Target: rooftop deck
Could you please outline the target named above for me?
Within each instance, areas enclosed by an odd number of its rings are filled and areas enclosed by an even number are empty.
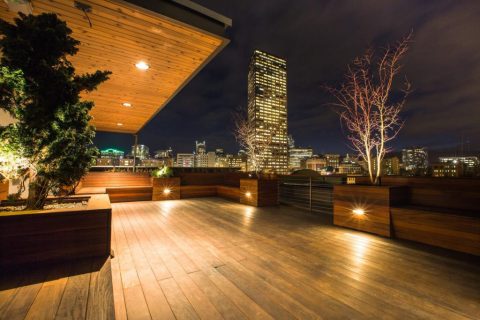
[[[331,318],[474,319],[480,316],[480,270],[477,260],[424,246],[413,245],[332,226],[328,219],[284,206],[273,208],[254,208],[216,198],[174,201],[122,203],[113,205],[113,224],[112,243],[116,257],[103,263],[93,260],[16,275],[3,275],[0,294],[0,319],[19,319],[112,318],[114,313],[117,319],[276,319],[291,318],[306,319]]]

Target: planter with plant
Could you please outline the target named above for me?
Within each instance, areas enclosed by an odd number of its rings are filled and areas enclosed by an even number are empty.
[[[401,202],[405,197],[406,189],[389,186],[381,186],[382,162],[389,150],[388,145],[398,134],[403,125],[400,115],[411,87],[409,82],[405,81],[403,88],[399,90],[394,90],[395,80],[401,68],[400,61],[408,51],[411,35],[409,35],[393,46],[387,46],[380,55],[376,55],[374,50],[368,50],[364,55],[357,57],[347,69],[345,82],[338,88],[327,87],[327,91],[333,95],[336,101],[334,105],[338,112],[343,127],[347,132],[347,136],[352,148],[366,164],[370,185],[339,185],[334,187],[334,223],[338,225],[387,236],[391,236],[390,209],[391,204]]]
[[[0,160],[1,174],[9,170],[18,176],[28,187],[28,197],[24,209],[43,209],[48,196],[71,192],[76,184],[88,171],[98,153],[97,148],[93,145],[94,127],[89,124],[91,117],[89,113],[95,103],[81,100],[81,93],[95,90],[97,86],[108,79],[110,71],[96,71],[92,73],[77,75],[74,67],[67,58],[77,53],[79,42],[70,36],[72,32],[55,14],[27,15],[21,14],[12,24],[0,19],[0,47],[2,52],[0,78],[0,108],[10,114],[15,121],[10,125],[0,128]]]
[[[168,200],[175,200],[180,199],[180,182],[181,182],[179,177],[174,177],[173,170],[169,167],[166,166],[152,171],[152,187],[153,185],[152,199],[153,201]]]

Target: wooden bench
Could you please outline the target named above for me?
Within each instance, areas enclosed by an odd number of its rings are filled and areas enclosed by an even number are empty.
[[[152,201],[152,196],[153,190],[152,186],[134,186],[130,187],[126,186],[124,187],[112,187],[106,188],[106,192],[110,199],[111,203],[125,202],[138,201]]]
[[[462,211],[420,206],[391,207],[391,217],[394,235],[397,238],[409,240],[432,245],[475,255],[480,255],[480,217],[474,213],[468,214]]]
[[[127,172],[89,172],[82,180],[75,194],[108,194],[112,203],[120,202],[139,201],[148,201],[152,200],[152,194],[153,190],[150,176],[148,174]]]
[[[466,178],[441,178],[419,177],[382,177],[382,184],[387,185],[408,186],[408,194],[406,202],[402,205],[396,205],[391,208],[392,229],[395,237],[409,240],[476,255],[480,255],[480,209],[478,205],[480,197],[480,179]]]

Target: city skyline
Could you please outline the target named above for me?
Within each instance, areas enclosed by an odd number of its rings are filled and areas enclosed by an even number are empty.
[[[190,151],[190,141],[195,138],[208,140],[211,146],[222,146],[229,152],[236,152],[238,146],[232,133],[233,127],[232,113],[239,107],[245,108],[247,104],[246,72],[251,54],[257,48],[284,57],[289,63],[289,131],[302,146],[310,146],[319,152],[351,152],[340,126],[337,116],[327,104],[332,99],[320,89],[323,84],[336,84],[342,77],[347,64],[370,45],[381,46],[396,40],[413,29],[414,41],[404,63],[404,70],[412,84],[413,91],[402,114],[405,125],[398,138],[391,146],[397,152],[406,147],[418,145],[427,147],[431,150],[442,149],[472,151],[480,151],[480,130],[473,119],[478,119],[478,79],[475,75],[480,67],[480,58],[471,52],[477,52],[478,42],[471,38],[464,39],[461,35],[471,33],[479,23],[474,17],[480,10],[480,3],[440,1],[436,4],[403,1],[384,4],[373,1],[361,8],[352,3],[334,6],[324,2],[302,6],[302,1],[281,5],[290,9],[278,12],[271,3],[261,2],[256,6],[240,3],[225,3],[217,1],[200,1],[200,3],[234,18],[235,23],[230,32],[233,40],[217,58],[193,79],[191,83],[139,134],[139,142],[150,145],[153,149],[171,146],[175,149],[184,152]],[[128,146],[133,142],[132,136],[100,133],[96,141],[101,148],[114,144]],[[392,27],[388,18],[398,12],[412,12]],[[301,12],[305,19],[294,23],[289,12]],[[373,22],[372,16],[381,12],[383,19]],[[351,31],[351,24],[357,22],[360,28]],[[363,14],[351,17],[352,12],[359,11]],[[354,20],[350,24],[342,25],[350,18]],[[325,27],[336,32],[322,32]],[[276,21],[289,21],[293,23],[282,24]]]

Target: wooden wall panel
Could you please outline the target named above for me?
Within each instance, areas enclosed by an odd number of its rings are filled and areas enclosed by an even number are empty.
[[[107,257],[110,253],[111,229],[111,208],[109,204],[107,195],[98,195],[90,198],[87,209],[83,210],[74,209],[70,210],[47,210],[32,212],[5,213],[0,215],[0,268],[11,268],[26,265],[33,265],[43,263],[50,263],[69,260],[73,260],[88,257]]]
[[[182,200],[183,199],[188,198],[205,197],[216,196],[217,194],[217,187],[215,186],[197,186],[191,185],[193,186],[181,186],[181,190],[180,191]]]
[[[240,188],[225,186],[217,186],[217,196],[224,198],[225,198],[239,202],[241,193],[240,192]]]
[[[261,206],[273,206],[278,205],[278,180],[274,179],[240,179],[240,202],[244,204],[260,207]]]
[[[402,188],[382,186],[343,185],[342,185],[335,185],[333,194],[334,204],[334,224],[340,226],[345,227],[389,237],[391,236],[391,226],[390,209],[391,205],[404,202],[406,198],[406,188]],[[353,213],[353,209],[360,209],[364,210],[365,214],[359,215]]]
[[[116,187],[106,188],[106,192],[108,195],[112,203],[124,202],[141,201],[151,201],[152,199],[153,188],[150,186],[145,187],[143,186],[135,186],[131,187]]]
[[[0,201],[2,200],[6,200],[8,196],[9,188],[9,181],[8,180],[0,182]]]
[[[152,201],[167,200],[176,200],[180,199],[180,178],[154,178],[152,181],[153,187]],[[165,188],[169,190],[169,194],[164,192]]]
[[[480,255],[480,218],[476,217],[446,213],[433,212],[410,207],[404,208],[399,207],[397,208],[392,208],[392,223],[395,237],[397,238],[409,240],[476,255]]]

